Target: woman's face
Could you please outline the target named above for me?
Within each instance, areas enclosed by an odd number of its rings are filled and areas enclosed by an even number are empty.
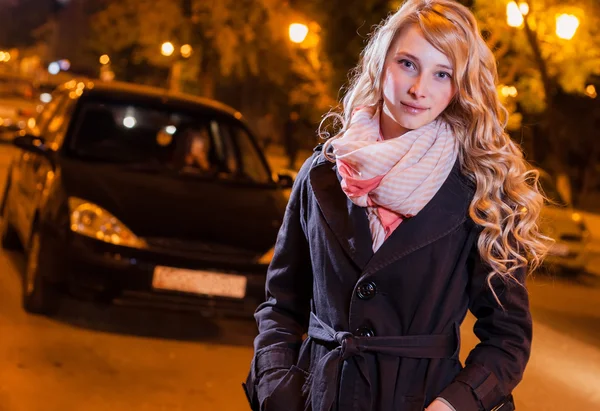
[[[381,126],[384,139],[391,138],[399,136],[410,130],[414,130],[435,120],[446,108],[455,94],[455,87],[452,79],[453,73],[453,67],[447,56],[437,49],[423,37],[421,30],[415,26],[410,26],[401,31],[390,48],[384,65],[382,82],[383,102],[383,109],[381,117]]]

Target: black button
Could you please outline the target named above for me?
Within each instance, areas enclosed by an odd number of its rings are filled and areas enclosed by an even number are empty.
[[[355,336],[364,337],[374,337],[375,335],[374,331],[370,328],[366,327],[359,327],[355,332]]]
[[[371,282],[367,283],[364,283],[359,285],[356,292],[358,297],[361,299],[366,300],[370,299],[374,297],[376,293],[376,287],[375,283]]]

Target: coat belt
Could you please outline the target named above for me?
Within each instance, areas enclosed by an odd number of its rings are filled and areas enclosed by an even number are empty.
[[[363,353],[374,353],[407,358],[442,358],[451,359],[457,351],[458,345],[458,339],[455,333],[434,335],[417,335],[386,337],[360,337],[344,331],[336,331],[317,317],[314,313],[311,313],[308,332],[309,337],[319,342],[336,346],[330,352],[325,355],[313,369],[311,385],[311,403],[313,411],[330,411],[334,403],[337,393],[340,370],[343,362],[353,357],[363,357]],[[372,387],[365,363],[361,362],[359,367],[370,388]]]

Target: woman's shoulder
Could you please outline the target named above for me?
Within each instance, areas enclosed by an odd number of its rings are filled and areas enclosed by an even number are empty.
[[[307,180],[311,169],[316,167],[325,163],[331,163],[331,161],[326,158],[323,152],[323,144],[318,144],[313,150],[313,152],[304,162],[297,174],[296,180],[305,181]]]

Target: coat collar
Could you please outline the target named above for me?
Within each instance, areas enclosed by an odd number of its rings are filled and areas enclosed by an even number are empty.
[[[414,217],[404,220],[374,254],[372,250],[372,242],[368,219],[365,210],[349,200],[341,188],[339,175],[335,165],[327,160],[321,152],[315,160],[309,173],[309,181],[320,209],[326,221],[345,251],[364,274],[376,271],[450,233],[463,223],[468,218],[468,208],[474,192],[473,186],[461,173],[459,160],[457,160],[449,176],[428,204]]]

